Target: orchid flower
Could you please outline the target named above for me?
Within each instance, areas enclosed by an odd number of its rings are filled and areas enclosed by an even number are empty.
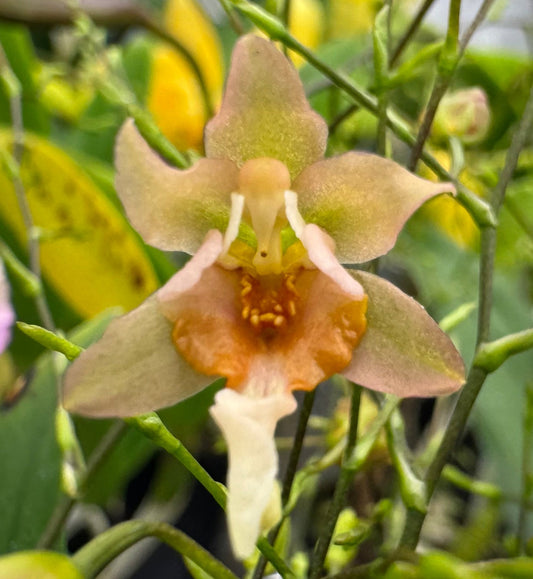
[[[238,558],[250,555],[261,529],[261,518],[269,502],[279,464],[273,434],[278,420],[296,410],[293,390],[310,390],[337,372],[368,388],[401,396],[431,396],[450,393],[462,385],[464,373],[463,362],[451,342],[419,304],[385,280],[365,272],[344,269],[338,261],[362,264],[391,250],[405,221],[425,200],[454,188],[420,179],[388,159],[354,152],[323,160],[327,137],[325,120],[311,110],[295,69],[271,42],[249,34],[236,43],[222,108],[205,128],[206,157],[184,171],[166,165],[139,135],[132,121],[127,121],[118,135],[116,150],[117,189],[130,221],[148,243],[165,250],[179,250],[195,254],[187,265],[139,307],[111,324],[101,340],[84,352],[70,367],[65,378],[64,403],[66,409],[93,417],[129,416],[172,405],[210,385],[218,376],[227,378],[226,387],[217,393],[211,413],[226,439],[229,454],[228,519],[233,548]]]
[[[15,315],[10,300],[10,294],[8,282],[5,273],[2,261],[0,259],[0,354],[6,350],[11,340],[11,329],[15,320]]]

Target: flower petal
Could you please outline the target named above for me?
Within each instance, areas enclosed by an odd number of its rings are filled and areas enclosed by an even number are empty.
[[[346,291],[328,275],[316,270],[301,272],[296,278],[294,283],[299,299],[296,303],[296,315],[288,323],[286,332],[282,333],[272,344],[272,348],[283,362],[284,372],[290,388],[309,390],[336,373],[341,372],[350,362],[353,350],[364,336],[366,325],[365,313],[367,308],[366,296],[356,296]]]
[[[176,250],[192,253],[199,247],[207,231],[214,228],[224,230],[228,222],[232,191],[236,191],[238,171],[234,163],[227,160],[201,159],[188,170],[179,170],[168,165],[148,146],[135,127],[133,120],[129,119],[123,126],[116,140],[115,161],[117,171],[116,188],[130,221],[147,243],[165,250]]]
[[[460,388],[464,381],[464,364],[460,355],[448,337],[427,313],[420,304],[383,279],[365,272],[349,272],[361,283],[368,295],[367,330],[354,353],[352,362],[343,373],[349,379],[371,389],[394,394],[401,397],[412,396],[426,397],[448,394]]]
[[[196,393],[211,383],[213,379],[195,372],[177,352],[171,339],[172,325],[162,313],[156,293],[136,309],[111,323],[101,339],[80,355],[67,370],[64,383],[63,404],[67,410],[81,414],[98,417],[133,416],[174,404]]]
[[[341,266],[333,252],[334,241],[316,225],[312,224],[307,224],[302,231],[301,239],[302,243],[307,251],[310,261],[323,273],[329,277],[345,292],[358,299],[363,300],[365,293],[361,285],[350,275],[346,269]]]
[[[306,222],[311,222],[323,227],[336,242],[336,254],[341,263],[360,263],[368,261],[386,253],[394,246],[397,237],[406,221],[422,203],[438,194],[455,191],[453,184],[429,182],[418,177],[392,161],[371,154],[350,152],[340,156],[317,162],[306,168],[291,186],[298,195],[299,208]]]
[[[243,311],[255,307],[255,302],[247,305],[241,300],[247,274],[241,270],[226,270],[214,262],[223,242],[220,232],[212,231],[199,251],[181,272],[175,275],[158,294],[162,311],[174,325],[173,338],[177,349],[196,371],[206,375],[227,377],[227,386],[255,397],[298,389],[312,389],[320,382],[345,368],[350,362],[354,348],[361,338],[365,329],[366,298],[359,283],[346,274],[350,284],[343,278],[344,289],[336,282],[337,271],[325,274],[315,269],[309,270],[301,269],[291,276],[287,286],[279,288],[280,295],[287,293],[286,298],[280,298],[283,319],[279,331],[272,328],[263,333]],[[272,288],[268,286],[264,295],[259,282],[255,282],[249,295],[260,301]],[[321,235],[326,236],[316,226],[310,225]]]
[[[327,127],[323,119],[311,109],[305,97],[302,84],[295,69],[273,43],[253,35],[242,37],[235,47],[224,99],[220,111],[206,126],[205,144],[207,157],[231,159],[239,165],[252,158],[268,157],[280,160],[287,166],[293,178],[306,166],[323,156],[327,139]]]
[[[278,457],[274,440],[274,433],[277,422],[283,417],[292,413],[296,408],[296,400],[289,394],[277,394],[262,398],[251,398],[229,389],[223,389],[216,394],[214,406],[209,411],[222,432],[228,446],[229,468],[227,483],[229,492],[228,497],[227,512],[230,536],[234,552],[237,557],[243,559],[251,554],[261,531],[261,519],[270,499],[278,467]]]
[[[203,243],[196,253],[186,264],[183,268],[179,271],[159,290],[158,295],[162,310],[170,321],[176,320],[175,308],[181,309],[179,302],[182,293],[188,291],[199,282],[205,270],[214,264],[222,252],[223,246],[223,238],[221,233],[217,230],[210,230],[206,236]]]

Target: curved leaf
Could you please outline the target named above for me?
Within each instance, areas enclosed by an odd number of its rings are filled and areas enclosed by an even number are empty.
[[[158,282],[152,266],[140,242],[113,204],[66,153],[37,136],[27,134],[21,166],[21,176],[34,222],[45,234],[41,242],[41,260],[44,277],[50,282],[67,303],[83,316],[89,317],[109,307],[120,306],[127,310],[134,308],[158,287]],[[27,235],[12,183],[6,170],[0,169],[0,216],[23,245],[27,243]],[[12,150],[12,132],[4,131],[0,133],[0,150]]]

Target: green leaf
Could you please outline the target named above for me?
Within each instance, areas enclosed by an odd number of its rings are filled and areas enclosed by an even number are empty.
[[[40,358],[33,378],[17,400],[10,406],[4,407],[0,416],[0,463],[2,470],[0,481],[0,512],[2,516],[0,527],[0,553],[31,548],[35,546],[60,496],[59,486],[60,474],[60,452],[55,437],[55,413],[57,401],[57,387],[52,365],[52,355],[46,354]],[[80,327],[71,337],[76,343],[86,345],[96,339],[108,324],[111,316],[108,312]]]

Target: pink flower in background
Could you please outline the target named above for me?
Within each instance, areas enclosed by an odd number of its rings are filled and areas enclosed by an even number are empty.
[[[11,305],[9,287],[2,262],[0,260],[0,354],[6,350],[11,340],[11,332],[15,319],[14,311]]]
[[[137,309],[112,323],[101,340],[84,352],[70,367],[65,377],[64,404],[68,410],[91,416],[131,416],[174,404],[206,387],[217,377],[226,377],[226,387],[217,393],[211,413],[229,444],[228,518],[233,547],[238,558],[250,555],[261,530],[261,518],[270,499],[278,463],[273,434],[278,420],[296,410],[293,389],[310,390],[337,372],[369,388],[402,396],[431,396],[450,393],[462,385],[465,366],[452,343],[420,305],[385,280],[365,272],[345,269],[338,262],[363,263],[389,252],[406,220],[427,199],[454,189],[450,184],[436,184],[416,177],[392,161],[361,152],[323,159],[328,132],[324,120],[310,108],[295,69],[270,41],[247,35],[236,44],[222,108],[205,129],[206,156],[184,172],[166,165],[141,138],[132,121],[127,121],[119,134],[116,148],[117,190],[131,222],[147,242],[162,249],[196,253],[189,263]]]

